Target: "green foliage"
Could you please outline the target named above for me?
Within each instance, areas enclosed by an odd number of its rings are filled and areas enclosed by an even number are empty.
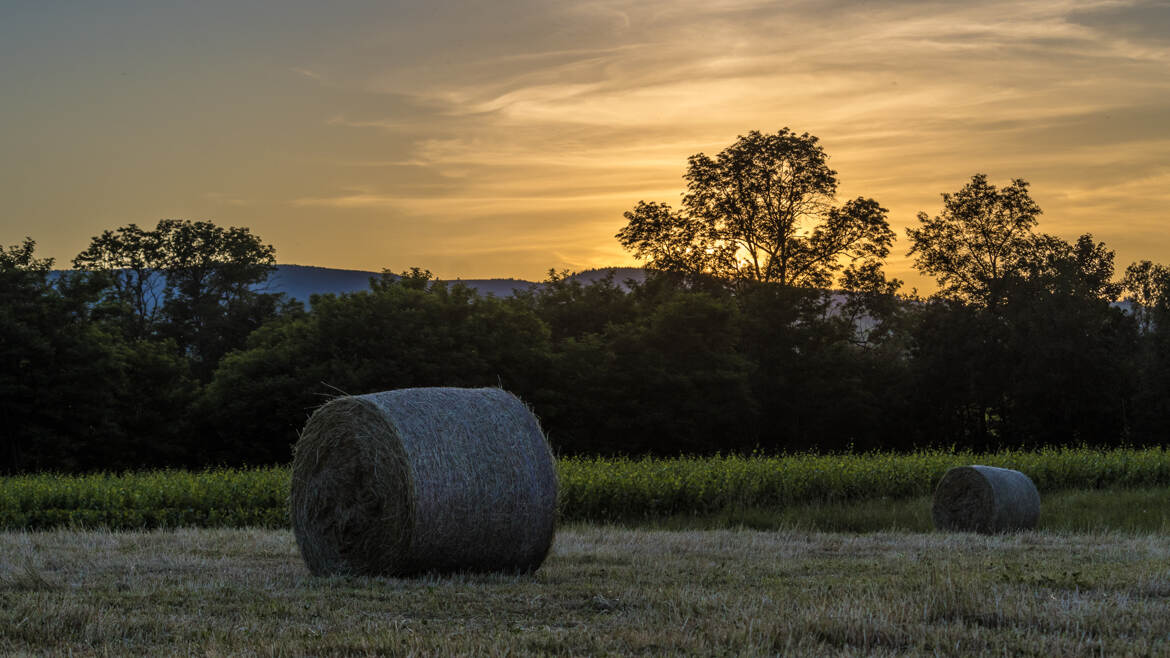
[[[612,325],[620,325],[636,319],[639,310],[634,296],[627,293],[615,279],[615,271],[611,270],[587,285],[576,279],[569,278],[569,272],[550,270],[541,287],[527,290],[517,290],[514,294],[514,301],[529,309],[547,325],[554,345],[561,346],[566,340],[591,334],[602,334]]]
[[[92,277],[80,273],[51,278],[52,260],[34,257],[35,243],[26,239],[22,245],[0,250],[0,428],[0,472],[53,468],[72,469],[84,460],[77,449],[93,450],[107,437],[118,433],[117,419],[112,410],[117,388],[107,383],[117,375],[119,364],[117,340],[93,320],[93,306],[98,290]]]
[[[414,270],[399,278],[389,274],[371,281],[371,290],[352,294],[313,296],[311,310],[304,316],[270,324],[254,333],[246,349],[228,355],[198,404],[214,461],[255,464],[287,462],[298,432],[313,409],[339,393],[357,394],[399,388],[429,386],[501,386],[522,394],[535,388],[532,380],[546,372],[548,333],[544,325],[517,301],[478,296],[472,288],[432,280],[429,272]]]
[[[221,227],[207,221],[162,219],[152,231],[133,224],[93,237],[90,246],[72,261],[76,270],[105,273],[109,280],[104,297],[111,319],[118,322],[121,330],[129,339],[166,338],[190,361],[192,370],[202,382],[209,379],[220,359],[229,351],[242,347],[250,333],[283,310],[277,295],[256,292],[253,287],[264,282],[275,267],[275,250],[245,227]]]
[[[533,405],[557,450],[571,454],[688,454],[752,448],[754,410],[749,383],[750,364],[737,354],[739,315],[736,306],[727,299],[727,293],[681,289],[665,278],[654,277],[625,296],[624,304],[607,303],[613,285],[605,280],[576,292],[556,286],[535,296],[536,312],[552,319],[562,337],[569,322],[595,301],[608,312],[610,322],[583,324],[552,351],[549,375],[540,386],[520,396]],[[719,437],[718,446],[710,438]]]
[[[801,507],[823,503],[844,510],[873,505],[882,500],[903,500],[927,497],[949,467],[975,463],[1017,469],[1031,477],[1043,495],[1065,491],[1103,489],[1139,489],[1170,486],[1170,452],[1162,448],[1101,450],[1080,448],[980,453],[937,451],[900,455],[889,453],[692,458],[565,458],[558,461],[562,521],[621,522],[660,522],[671,517],[720,515],[747,523],[762,510],[792,510],[794,522],[810,514]],[[194,472],[168,470],[121,475],[99,474],[84,476],[43,475],[17,476],[0,479],[0,528],[36,529],[75,525],[116,528],[286,526],[289,471],[282,467],[241,470],[223,469]],[[1073,498],[1062,504],[1072,510],[1083,504]],[[856,519],[842,522],[841,528],[860,527]],[[903,523],[921,523],[905,513]]]
[[[200,527],[287,526],[288,470],[281,468],[242,470],[219,469],[200,472],[169,470],[118,475],[106,474],[71,476],[44,474],[8,477],[0,481],[0,527],[36,529],[66,526],[103,527],[118,529],[194,526]]]
[[[566,518],[597,521],[663,517],[676,514],[709,514],[728,510],[764,507],[782,508],[803,503],[861,501],[879,498],[899,499],[930,495],[946,469],[959,465],[980,464],[1017,469],[1029,476],[1042,493],[1071,489],[1124,488],[1170,485],[1170,452],[1160,448],[1104,451],[1060,448],[1033,452],[1008,450],[989,454],[933,451],[902,455],[888,453],[759,457],[728,456],[703,459],[619,459],[587,458],[561,461],[562,513]]]

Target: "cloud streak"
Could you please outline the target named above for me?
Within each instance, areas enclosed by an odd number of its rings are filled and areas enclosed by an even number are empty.
[[[1141,9],[1143,2],[1055,2],[897,3],[840,3],[823,12],[822,4],[702,3],[685,8],[634,2],[594,3],[564,10],[609,24],[568,49],[500,54],[413,86],[393,86],[391,74],[369,81],[370,89],[410,95],[448,121],[437,134],[426,134],[435,117],[368,127],[416,132],[411,157],[438,171],[456,172],[475,189],[475,199],[385,198],[386,206],[416,213],[493,213],[510,206],[526,211],[542,207],[553,213],[583,202],[612,218],[615,229],[621,226],[620,213],[642,197],[677,202],[686,154],[718,150],[749,129],[773,130],[787,126],[821,135],[848,191],[890,200],[896,225],[907,226],[916,210],[936,207],[937,193],[958,188],[975,171],[1031,178],[1038,197],[1048,199],[1049,215],[1070,214],[1078,219],[1062,229],[1107,231],[1114,227],[1090,225],[1084,208],[1113,208],[1122,197],[1148,209],[1162,201],[1157,163],[1167,161],[1166,122],[1135,135],[1121,135],[1112,116],[1140,106],[1170,117],[1166,39],[1138,38],[1094,24],[1094,15]],[[612,181],[615,169],[638,180],[637,189],[615,183],[614,192],[581,196],[573,191],[583,180]],[[1104,157],[1112,162],[1114,181],[1099,186],[1088,171]],[[517,180],[539,189],[539,194],[515,195]],[[1104,138],[1107,147],[1085,147]]]
[[[1024,3],[1001,0],[828,2],[599,0],[591,2],[527,0],[483,5],[439,0],[432,10],[405,4],[296,17],[313,29],[288,42],[291,63],[267,96],[240,96],[261,105],[269,95],[283,103],[256,110],[289,124],[287,131],[263,139],[248,131],[213,154],[217,161],[263,162],[230,181],[234,197],[272,200],[246,206],[264,233],[273,233],[282,257],[299,262],[366,267],[422,265],[447,276],[537,276],[549,267],[627,264],[612,235],[623,225],[622,213],[641,199],[678,203],[687,155],[718,152],[748,130],[773,131],[785,126],[819,136],[841,178],[841,196],[871,195],[888,207],[899,234],[919,210],[937,212],[940,192],[956,190],[978,171],[998,182],[1025,177],[1046,212],[1040,228],[1070,235],[1089,230],[1118,249],[1120,259],[1170,260],[1170,239],[1150,230],[1166,217],[1170,120],[1170,6],[1164,1],[1046,0]],[[923,285],[897,257],[894,274]],[[469,269],[445,272],[426,258]],[[240,90],[259,84],[259,79],[240,77]],[[223,131],[232,131],[233,115],[224,113]]]

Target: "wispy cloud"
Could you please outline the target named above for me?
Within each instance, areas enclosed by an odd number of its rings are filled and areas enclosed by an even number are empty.
[[[324,76],[321,74],[313,70],[301,67],[293,67],[289,69],[295,73],[314,80],[324,80]]]
[[[521,45],[430,76],[376,73],[367,83],[368,90],[408,95],[434,111],[390,120],[346,121],[343,125],[411,135],[410,161],[464,179],[468,196],[341,196],[319,203],[366,203],[415,213],[488,215],[505,210],[558,212],[584,204],[621,226],[621,211],[643,197],[677,201],[686,154],[720,149],[746,130],[790,127],[820,135],[842,173],[843,189],[891,200],[895,224],[910,224],[914,211],[936,205],[940,185],[960,186],[975,171],[1011,169],[1010,176],[1040,177],[1056,214],[1087,207],[1109,208],[1117,194],[1075,176],[1096,158],[1072,132],[1114,132],[1110,115],[1139,105],[1170,112],[1170,39],[1136,38],[1125,30],[1096,24],[1093,16],[1141,9],[1148,3],[1058,0],[1031,3],[987,2],[784,3],[758,2],[691,3],[599,2],[573,6],[542,16],[549,25],[564,25],[570,16],[595,23],[559,48],[532,51]],[[1125,155],[1145,151],[1166,159],[1170,126],[1163,124],[1138,135],[1119,136],[1106,146],[1117,160],[1128,199],[1157,202],[1163,193],[1150,161]],[[861,191],[845,174],[872,187]],[[611,189],[579,194],[580,187]],[[1070,177],[1053,170],[1064,162]]]
[[[937,212],[940,192],[955,190],[980,171],[1000,182],[1024,176],[1045,210],[1042,229],[1072,234],[1088,230],[1118,247],[1119,259],[1152,258],[1170,262],[1170,236],[1151,229],[1166,218],[1170,128],[1170,4],[1163,0],[970,0],[791,0],[515,0],[499,3],[435,2],[286,10],[302,30],[223,48],[220,68],[207,67],[203,58],[172,62],[146,97],[154,104],[130,123],[123,102],[110,95],[74,115],[30,110],[63,107],[59,86],[0,113],[23,150],[9,158],[21,165],[0,179],[0,194],[29,197],[20,209],[34,208],[61,176],[44,144],[25,135],[62,135],[51,157],[80,181],[88,170],[103,198],[125,200],[102,216],[150,221],[149,213],[172,213],[168,198],[199,199],[189,209],[270,228],[284,259],[368,267],[406,261],[449,275],[537,275],[549,267],[605,265],[629,261],[612,236],[625,223],[621,215],[640,199],[678,203],[687,155],[718,152],[748,130],[773,131],[785,126],[819,136],[841,178],[841,196],[871,195],[888,207],[899,234],[919,210]],[[139,169],[107,173],[112,152],[124,161],[137,148]],[[908,261],[895,254],[894,273],[908,279]],[[67,217],[84,204],[76,200],[53,211]],[[113,88],[125,81],[93,79],[84,83]],[[159,167],[159,152],[181,154]],[[234,89],[229,102],[214,93]]]
[[[626,205],[631,196],[629,191],[602,191],[573,195],[564,194],[561,190],[550,190],[543,194],[525,194],[507,195],[507,187],[494,189],[492,195],[447,197],[419,196],[403,196],[372,193],[343,193],[333,196],[303,197],[292,200],[292,205],[300,207],[312,206],[342,209],[369,208],[398,211],[415,215],[428,215],[433,222],[458,222],[473,218],[511,214],[548,214],[565,210],[605,209],[615,204]],[[673,189],[649,190],[649,198],[661,197],[674,193]]]

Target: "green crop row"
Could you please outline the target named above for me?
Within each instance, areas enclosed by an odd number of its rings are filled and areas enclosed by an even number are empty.
[[[794,455],[779,457],[728,457],[661,459],[570,459],[559,462],[562,516],[574,520],[624,520],[682,514],[703,514],[757,507],[775,507],[814,502],[839,502],[885,498],[898,499],[929,495],[947,469],[957,465],[980,464],[1021,470],[1031,478],[1042,493],[1073,489],[1132,488],[1170,485],[1170,453],[1161,448],[1104,450],[1078,449],[1046,449],[1037,452],[1005,451],[991,454],[933,451],[905,454]]]
[[[0,478],[0,527],[38,529],[73,525],[119,529],[190,526],[206,527],[287,526],[288,470],[283,468],[258,468],[254,469],[219,469],[196,472],[172,470],[122,474],[99,474],[76,476],[45,474]]]
[[[1073,489],[1170,487],[1170,452],[1160,448],[1099,451],[1081,448],[1044,450],[1035,452],[1006,451],[990,454],[937,451],[903,454],[753,456],[659,459],[564,458],[558,461],[562,521],[607,521],[648,519],[681,514],[705,514],[752,508],[779,508],[802,503],[905,498],[928,495],[947,468],[965,464],[984,464],[1018,469],[1031,477],[1042,493]],[[0,528],[38,529],[65,526],[102,527],[117,529],[191,526],[287,526],[288,470],[284,467],[248,469],[218,469],[199,472],[173,471],[75,476],[44,474],[0,478]]]

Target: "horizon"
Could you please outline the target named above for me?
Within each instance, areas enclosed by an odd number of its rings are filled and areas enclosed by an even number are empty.
[[[386,271],[395,276],[400,276],[414,266],[397,269],[366,269],[342,267],[332,267],[299,263],[275,262],[274,267],[295,267],[327,270],[341,272],[353,272],[367,274],[380,274]],[[475,277],[463,277],[459,276],[448,278],[439,276],[432,272],[434,279],[446,281],[465,280],[519,280],[529,282],[538,282],[547,279],[547,270],[543,276],[533,279],[524,279],[517,277],[497,276]],[[597,271],[632,269],[642,270],[647,268],[642,265],[635,264],[631,265],[590,267],[578,270],[568,270],[570,277]],[[77,269],[73,267],[61,267],[59,262],[54,261],[52,271],[68,271]],[[418,269],[426,270],[425,266]]]
[[[911,288],[934,290],[933,280],[912,271],[905,230],[981,171],[998,187],[1023,177],[1043,212],[1038,230],[1070,239],[1088,231],[1116,252],[1117,271],[1136,260],[1170,261],[1170,1],[1053,0],[1023,4],[993,0],[962,4],[911,1],[770,3],[762,0],[668,3],[620,0],[581,4],[516,1],[489,7],[457,1],[425,5],[348,2],[337,5],[214,2],[174,6],[117,0],[98,7],[17,3],[0,20],[1,86],[8,101],[0,109],[0,193],[6,201],[3,245],[34,238],[40,255],[65,265],[103,230],[175,217],[249,228],[290,264],[362,271],[429,269],[442,279],[542,278],[547,271],[640,266],[613,237],[639,200],[679,204],[687,156],[717,153],[751,130],[807,132],[818,137],[840,182],[837,200],[870,196],[886,207],[898,238],[884,270]]]

